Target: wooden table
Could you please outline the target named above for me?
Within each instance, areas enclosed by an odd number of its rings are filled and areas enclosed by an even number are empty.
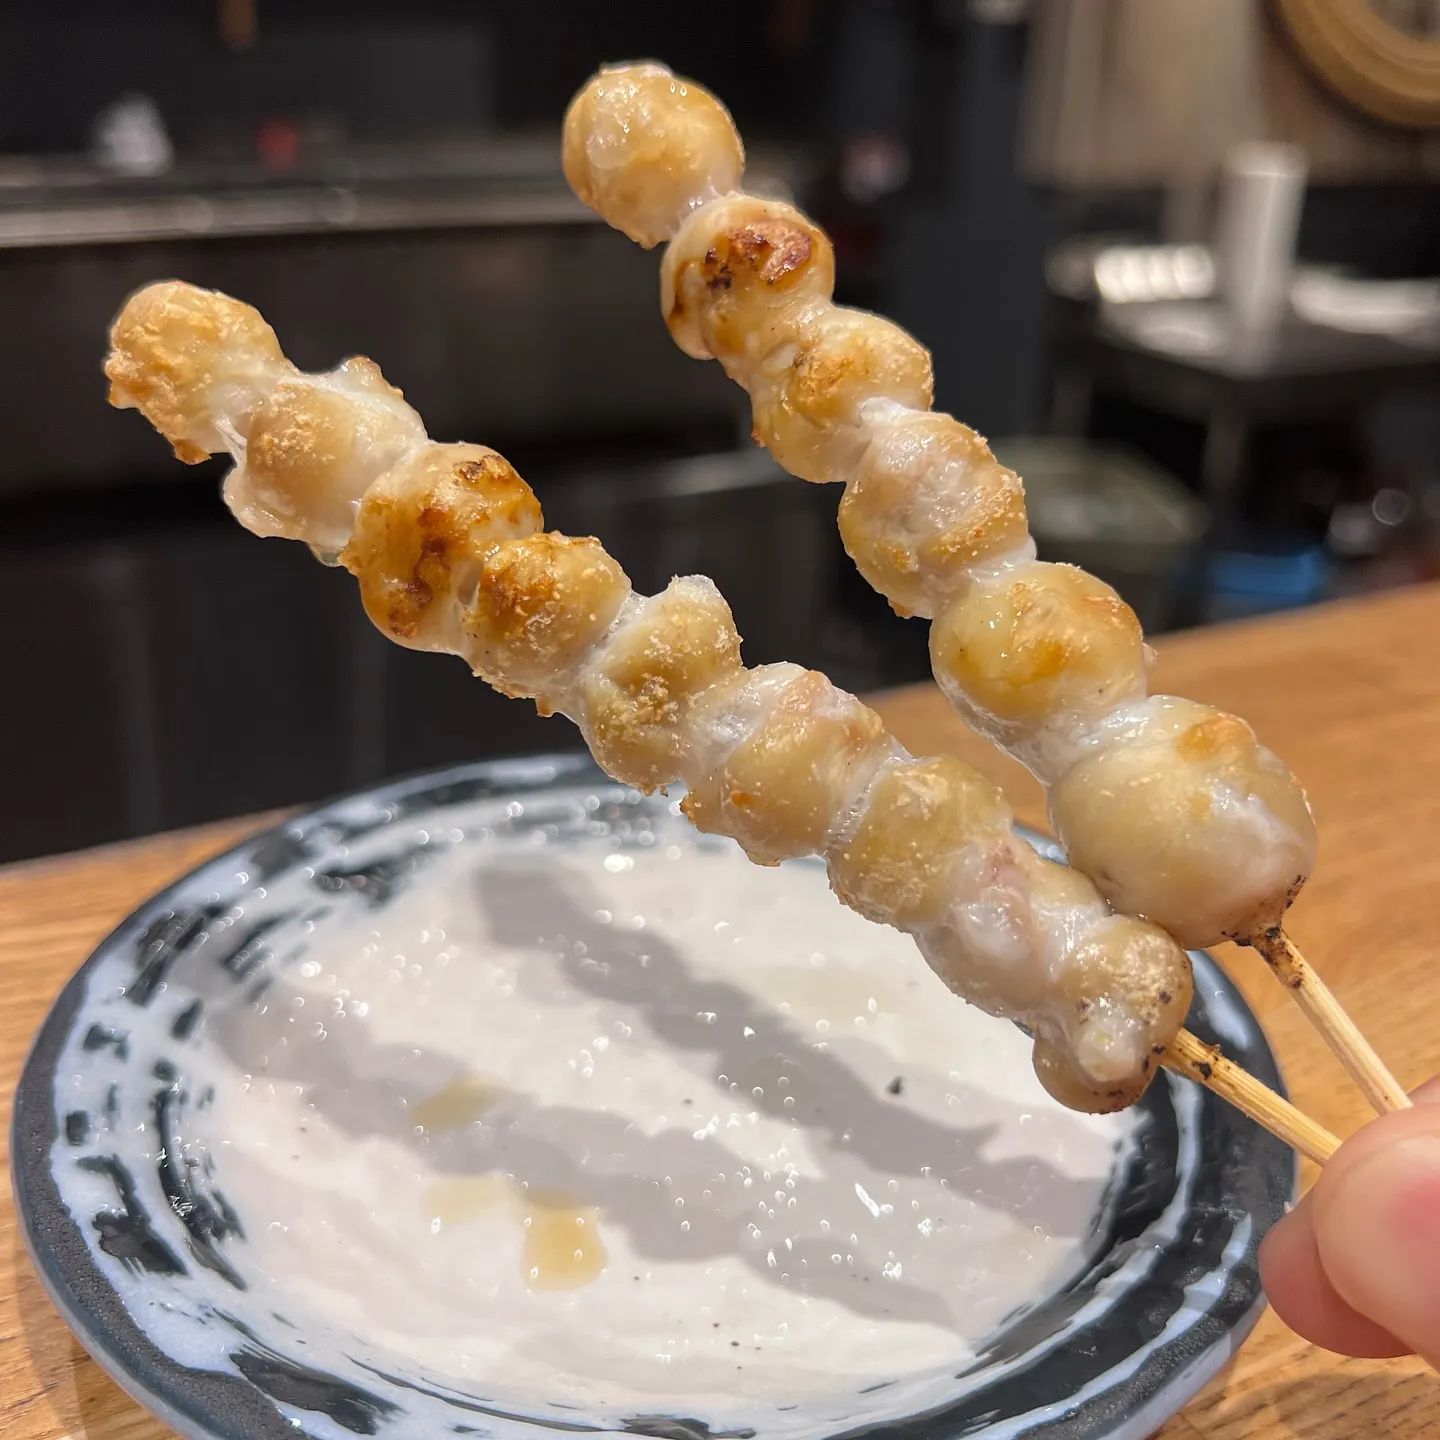
[[[1324,837],[1320,867],[1293,913],[1293,935],[1409,1087],[1440,1070],[1440,941],[1429,928],[1440,886],[1440,667],[1433,658],[1440,621],[1440,586],[1285,618],[1172,638],[1162,643],[1156,684],[1243,713],[1304,779]],[[6,1109],[28,1043],[52,998],[93,946],[129,909],[172,878],[257,826],[252,819],[0,870],[0,1078]],[[1425,1440],[1440,1436],[1440,1379],[1415,1361],[1350,1362],[1316,1351],[1267,1316],[1228,1372],[1160,1433],[1168,1440],[1350,1440],[1355,1437]],[[0,1208],[0,1411],[8,1440],[158,1440],[168,1432],[121,1393],[85,1354],[53,1311],[21,1250],[7,1186]],[[1366,1119],[1364,1104],[1328,1053],[1252,955],[1223,955],[1266,1023],[1300,1106],[1343,1135]],[[1004,783],[1024,819],[1044,823],[1043,805],[1033,780],[966,732],[930,686],[883,696],[881,706],[900,738],[917,752],[957,751]]]

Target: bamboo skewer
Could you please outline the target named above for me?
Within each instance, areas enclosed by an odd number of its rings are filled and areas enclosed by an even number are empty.
[[[1379,1114],[1411,1107],[1413,1102],[1323,980],[1279,926],[1270,927],[1251,942]]]
[[[605,561],[613,573],[603,580],[609,590],[592,587],[611,609],[581,617],[590,628],[581,627],[572,639],[567,632],[560,639],[527,636],[523,644],[504,626],[513,624],[511,613],[529,618],[522,605],[534,594],[549,604],[553,598],[551,590],[543,588],[541,584],[557,587],[560,598],[554,602],[563,614],[567,606],[573,609],[577,602],[566,586],[571,584],[556,562],[542,555],[538,561],[539,577],[512,583],[513,594],[494,601],[495,612],[475,610],[466,609],[462,618],[454,611],[470,604],[462,592],[465,573],[461,566],[462,559],[474,566],[477,550],[476,531],[483,537],[488,526],[502,538],[506,535],[505,525],[519,531],[522,538],[514,541],[503,538],[494,540],[491,549],[480,552],[487,565],[491,557],[506,545],[538,540],[551,548],[559,541],[567,545],[586,544],[598,550],[598,541],[577,542],[553,533],[537,533],[542,520],[538,505],[528,488],[500,457],[474,447],[442,446],[428,440],[418,417],[406,407],[403,415],[387,414],[380,424],[399,434],[387,434],[386,443],[393,447],[380,453],[386,465],[378,479],[369,480],[359,514],[363,520],[368,513],[363,507],[374,503],[382,519],[369,518],[370,529],[379,532],[379,537],[360,528],[363,540],[351,536],[346,547],[346,564],[368,588],[365,593],[366,606],[376,624],[402,642],[418,648],[446,650],[469,657],[473,653],[478,655],[477,673],[484,673],[496,687],[509,693],[537,695],[544,714],[549,712],[546,686],[552,683],[560,687],[560,694],[573,699],[564,688],[565,683],[578,687],[582,679],[581,664],[599,642],[615,645],[613,637],[606,641],[611,624],[640,624],[632,610],[626,618],[625,606],[633,602],[629,581],[607,556]],[[159,419],[151,412],[157,408],[152,404],[144,412],[169,436],[172,430],[163,428],[164,423],[174,424],[174,416],[180,415],[187,427],[196,423],[189,409],[180,408],[179,394],[187,405],[198,411],[204,423],[200,433],[200,445],[185,437],[189,432],[181,427],[179,439],[172,439],[178,454],[185,458],[199,458],[224,444],[237,445],[234,439],[227,440],[218,427],[229,424],[226,411],[220,409],[211,417],[205,407],[210,399],[208,371],[197,365],[196,354],[203,360],[212,360],[215,350],[222,353],[230,332],[222,330],[217,339],[213,313],[217,306],[229,322],[237,309],[247,313],[241,318],[250,331],[244,331],[239,321],[230,327],[242,336],[246,348],[238,347],[240,358],[250,365],[251,383],[261,391],[267,382],[272,389],[279,389],[287,373],[279,368],[285,363],[274,336],[258,314],[225,297],[183,286],[176,282],[166,282],[142,292],[131,301],[115,324],[114,349],[105,369],[113,380],[112,403],[145,407],[155,393],[153,378],[158,372],[172,389],[161,391],[166,398],[159,406]],[[645,777],[654,776],[654,785],[672,781],[685,772],[677,755],[679,747],[694,743],[694,737],[668,729],[657,739],[646,730],[651,721],[632,718],[640,712],[625,707],[635,705],[634,696],[645,694],[643,686],[664,681],[674,685],[680,698],[671,704],[672,713],[664,719],[667,726],[676,727],[678,718],[693,723],[693,715],[681,706],[690,702],[694,694],[708,694],[722,683],[731,686],[737,674],[748,674],[739,659],[739,639],[729,621],[729,612],[709,581],[690,580],[689,585],[702,592],[700,600],[680,590],[681,619],[692,620],[698,612],[703,619],[693,626],[697,631],[710,622],[704,618],[702,603],[705,592],[714,597],[714,603],[723,614],[728,631],[712,644],[702,636],[699,647],[689,645],[689,632],[671,616],[668,630],[657,624],[653,631],[644,631],[640,639],[629,642],[637,655],[644,656],[646,645],[666,647],[691,659],[696,655],[707,657],[703,644],[710,644],[710,657],[695,660],[695,675],[663,669],[658,661],[648,660],[650,676],[660,678],[652,682],[639,660],[623,654],[607,680],[618,696],[610,698],[610,711],[599,703],[599,713],[605,717],[609,730],[600,727],[590,709],[592,698],[587,691],[582,691],[578,711],[585,724],[584,733],[598,760],[615,775],[629,783],[641,783]],[[1161,1066],[1204,1085],[1285,1143],[1323,1165],[1341,1145],[1337,1138],[1265,1085],[1223,1056],[1217,1048],[1206,1044],[1188,1031],[1179,1029],[1167,1045],[1161,1039],[1180,1016],[1163,1010],[1128,1012],[1142,1023],[1150,1025],[1149,1036],[1134,1058],[1133,1078],[1142,1081],[1153,1077],[1154,1060],[1158,1058]],[[1343,1011],[1283,935],[1277,926],[1267,931],[1263,937],[1264,951],[1277,973],[1290,977],[1287,983],[1299,994],[1303,989],[1337,1035],[1336,1044],[1344,1043],[1346,1056],[1354,1056],[1357,1046],[1368,1052],[1362,1037]],[[827,816],[822,803],[829,795],[829,791],[816,791],[816,798],[807,798],[802,807],[807,815],[813,809],[819,818],[813,821],[795,822],[791,829],[783,832],[783,846],[773,838],[764,840],[763,845],[776,847],[776,861],[790,854],[823,854],[833,862],[831,833],[835,822],[833,815]],[[420,557],[431,554],[429,533],[425,530],[426,516],[439,515],[435,555],[439,555],[437,581],[424,581],[423,603],[417,602],[418,609],[406,609],[385,587],[413,590],[420,589],[419,582],[408,586],[404,579],[409,571],[420,577]],[[871,766],[879,767],[885,758],[880,748],[882,740],[900,754],[878,717],[843,692],[835,692],[822,675],[812,672],[804,678],[829,688],[822,693],[839,695],[843,701],[870,718],[879,733],[873,736],[866,730],[865,739],[877,750]],[[228,480],[226,497],[243,523],[266,534],[265,527],[276,523],[268,510],[258,520],[250,508],[254,502],[238,491],[233,497]],[[142,317],[151,312],[145,307],[155,305],[157,290],[162,298],[157,303],[173,307],[164,317],[174,334],[166,332],[165,345],[157,346],[160,359],[156,360],[157,344],[153,338],[156,331],[154,320],[144,323],[132,313],[137,307]],[[310,462],[314,469],[300,470],[308,488],[323,491],[323,482],[332,479],[330,467],[338,463],[329,458],[333,451],[316,451],[327,458],[317,462]],[[1404,1103],[1405,1096],[1372,1053],[1373,1066],[1354,1060],[1356,1075],[1373,1081],[1372,1072],[1377,1069],[1388,1087],[1380,1092],[1388,1102],[1394,1093]],[[908,922],[902,926],[901,913],[896,909],[885,909],[859,899],[847,898],[847,902],[862,913],[868,914],[870,909],[879,910],[879,916],[914,933],[921,927],[907,911]],[[1162,963],[1172,956],[1177,977],[1188,967],[1183,950],[1172,940],[1167,941],[1156,928],[1152,937],[1166,947],[1157,958]],[[761,832],[746,831],[732,817],[723,824],[707,812],[708,823],[701,827],[719,833],[730,833],[744,845],[746,836]],[[337,422],[332,415],[327,419],[343,431],[346,426],[354,428],[356,434],[365,434],[346,406],[359,410],[362,401],[346,397],[340,400],[340,416]],[[1081,890],[1082,915],[1091,916],[1097,909],[1108,916],[1097,892]],[[385,385],[378,369],[368,362],[354,361],[352,365],[369,365],[366,393],[374,397],[377,385]],[[320,527],[309,532],[318,542],[331,543],[325,538],[330,532],[325,527],[340,528],[334,520],[306,522]],[[1123,1099],[1128,1094],[1123,1083],[1126,1077],[1123,1069],[1110,1078],[1119,1088],[1103,1093],[1112,1099]],[[970,834],[970,829],[983,839],[991,833],[980,823],[966,820],[961,827],[962,838]],[[813,690],[808,689],[801,694],[807,708],[803,714],[809,719],[819,712]],[[460,499],[441,487],[448,484],[459,485],[456,476],[462,477],[473,488],[459,491]],[[1177,997],[1171,992],[1157,988],[1153,993],[1155,1003],[1169,1004]],[[843,752],[835,763],[853,768],[855,754],[870,754],[857,748],[853,754]],[[242,452],[240,464],[232,474],[232,479],[246,480],[245,458]],[[582,559],[579,563],[591,567],[583,574],[588,577],[599,573],[598,562]],[[1161,963],[1150,966],[1162,980],[1171,973]],[[457,450],[461,456],[477,453],[486,458],[482,461],[456,459]],[[294,488],[298,488],[300,480],[282,469],[281,473]],[[192,383],[188,377],[193,373],[205,374],[204,383]],[[700,760],[713,766],[714,756],[701,750]],[[1023,999],[1019,1002],[1010,1001],[1023,1014],[1030,1002]],[[587,603],[591,590],[579,589],[580,604]],[[761,852],[751,857],[763,862],[771,852],[762,847]],[[732,691],[727,689],[722,692],[729,704],[736,704]],[[268,339],[268,348],[254,338],[257,330]],[[882,868],[877,868],[872,858],[870,873],[889,874]],[[296,406],[295,398],[285,391],[285,404]],[[262,401],[251,400],[252,408],[271,402],[269,396]],[[327,377],[310,377],[310,385],[317,386]],[[1080,1070],[1075,1077],[1083,1084],[1086,1080],[1086,1071]],[[234,356],[224,355],[225,361],[233,367],[237,364]],[[862,721],[853,718],[849,723],[859,732]],[[143,385],[136,393],[121,384],[130,384]],[[490,509],[481,508],[479,496],[485,496]],[[444,627],[459,627],[460,639]],[[300,408],[297,418],[308,419],[308,412]],[[782,780],[790,772],[782,767],[777,771]],[[399,404],[399,394],[392,389],[387,392]],[[414,492],[419,485],[430,485],[429,491]],[[781,821],[766,821],[779,832]],[[983,777],[974,771],[976,784],[983,784]],[[485,467],[492,460],[498,475]],[[306,530],[301,529],[295,538],[307,538]],[[253,429],[259,422],[252,413],[250,422]],[[471,640],[479,648],[474,651],[466,648]],[[212,322],[208,327],[197,322],[203,318]],[[351,526],[359,526],[353,513],[350,518]],[[1083,886],[1088,883],[1078,878],[1072,884]],[[1086,1093],[1093,1096],[1103,1092],[1097,1088]],[[1002,803],[997,790],[993,804]],[[476,579],[471,585],[471,594],[480,582]],[[641,602],[642,606],[657,604],[653,600]],[[398,486],[394,495],[385,487]],[[950,831],[944,830],[941,839],[948,839]],[[396,461],[394,449],[398,446],[400,460]],[[297,415],[290,415],[290,423],[296,423]],[[447,605],[452,607],[448,615],[442,608]],[[1100,1043],[1107,1043],[1107,1037],[1102,1033]],[[600,701],[606,701],[605,692],[600,693]],[[573,714],[577,705],[567,705]],[[468,627],[473,623],[476,628],[473,634]],[[604,764],[607,754],[613,763]],[[183,300],[183,304],[174,299],[178,294]],[[787,678],[787,683],[795,685],[793,678]],[[307,447],[313,444],[308,439],[303,443]],[[818,765],[819,761],[809,760],[810,765]],[[688,582],[675,581],[675,587]],[[507,646],[519,653],[512,655]],[[422,621],[430,627],[422,630]],[[840,742],[826,740],[833,746]],[[786,742],[794,748],[793,739]],[[767,778],[765,785],[773,790]],[[683,607],[688,600],[688,613]],[[527,667],[540,667],[539,672]],[[752,782],[751,789],[760,788]],[[718,620],[713,628],[720,629]],[[932,958],[926,949],[926,959]],[[166,346],[174,347],[174,354]],[[491,668],[482,670],[481,664]],[[755,841],[758,849],[762,841]]]
[[[1317,1164],[1324,1165],[1340,1146],[1341,1140],[1224,1055],[1216,1048],[1205,1043],[1188,1030],[1181,1029],[1166,1051],[1161,1062],[1166,1069],[1193,1080],[1222,1097],[1262,1127]]]

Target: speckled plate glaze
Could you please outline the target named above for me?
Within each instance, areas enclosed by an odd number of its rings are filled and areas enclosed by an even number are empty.
[[[541,1440],[546,1432],[617,1432],[673,1440],[910,1440],[981,1435],[994,1440],[1143,1440],[1223,1366],[1262,1308],[1256,1269],[1257,1244],[1292,1196],[1296,1170],[1290,1151],[1208,1093],[1167,1075],[1141,1102],[1137,1143],[1121,1147],[1078,1270],[1000,1323],[965,1366],[865,1389],[851,1385],[811,1403],[708,1415],[699,1406],[581,1412],[540,1395],[518,1406],[499,1383],[456,1385],[374,1345],[372,1336],[304,1332],[285,1316],[293,1296],[247,1271],[246,1217],[227,1202],[223,1135],[207,1132],[208,1096],[193,1081],[214,1012],[243,1004],[302,958],[323,927],[426,883],[439,857],[472,847],[478,864],[491,849],[543,836],[552,848],[647,845],[677,821],[670,802],[616,787],[582,758],[547,757],[470,766],[400,782],[341,800],[253,839],[202,867],[142,907],[104,942],[62,993],[38,1037],[15,1098],[13,1177],[27,1245],[52,1299],[90,1352],[122,1386],[184,1436],[224,1440],[371,1435],[400,1440],[455,1434]],[[1189,1025],[1272,1085],[1280,1079],[1260,1028],[1235,989],[1205,955],[1196,955],[1197,994]],[[768,878],[783,887],[797,871],[785,865]]]

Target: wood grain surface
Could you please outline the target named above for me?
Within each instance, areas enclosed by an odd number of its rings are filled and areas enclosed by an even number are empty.
[[[1291,933],[1408,1087],[1440,1071],[1440,938],[1432,927],[1440,888],[1440,667],[1433,658],[1440,621],[1440,588],[1428,587],[1273,620],[1174,637],[1161,643],[1155,687],[1209,701],[1245,716],[1305,781],[1323,836],[1320,866],[1292,914]],[[59,988],[108,930],[156,889],[262,823],[253,819],[0,870],[0,1079],[7,1144],[10,1097],[32,1036]],[[1417,1361],[1348,1361],[1313,1349],[1268,1315],[1226,1373],[1160,1433],[1164,1440],[1433,1440],[1440,1435],[1440,1379]],[[52,1309],[22,1252],[7,1183],[0,1211],[0,1426],[7,1440],[158,1440],[169,1433],[122,1393],[84,1353]],[[1232,951],[1221,956],[1266,1024],[1298,1104],[1343,1136],[1365,1121],[1368,1111],[1342,1071],[1253,954]],[[1034,780],[967,732],[929,685],[882,696],[879,705],[902,740],[916,752],[959,752],[1006,785],[1023,819],[1044,824],[1043,803]]]

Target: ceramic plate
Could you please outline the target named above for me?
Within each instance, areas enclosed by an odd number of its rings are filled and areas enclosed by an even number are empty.
[[[583,759],[550,757],[467,767],[377,788],[291,821],[208,863],[141,908],[105,941],[61,995],[39,1036],[16,1095],[13,1173],[27,1243],[51,1297],[92,1354],[130,1392],[186,1437],[416,1440],[448,1434],[536,1440],[551,1432],[623,1432],[669,1440],[977,1436],[1141,1440],[1219,1369],[1259,1315],[1256,1246],[1292,1194],[1296,1168],[1286,1148],[1204,1091],[1166,1075],[1126,1117],[1076,1117],[1047,1101],[1028,1069],[1025,1037],[950,998],[899,933],[870,926],[833,902],[818,862],[752,867],[729,842],[695,835],[669,800],[614,786]],[[1254,1018],[1215,964],[1199,954],[1192,1028],[1273,1085],[1277,1069]]]

